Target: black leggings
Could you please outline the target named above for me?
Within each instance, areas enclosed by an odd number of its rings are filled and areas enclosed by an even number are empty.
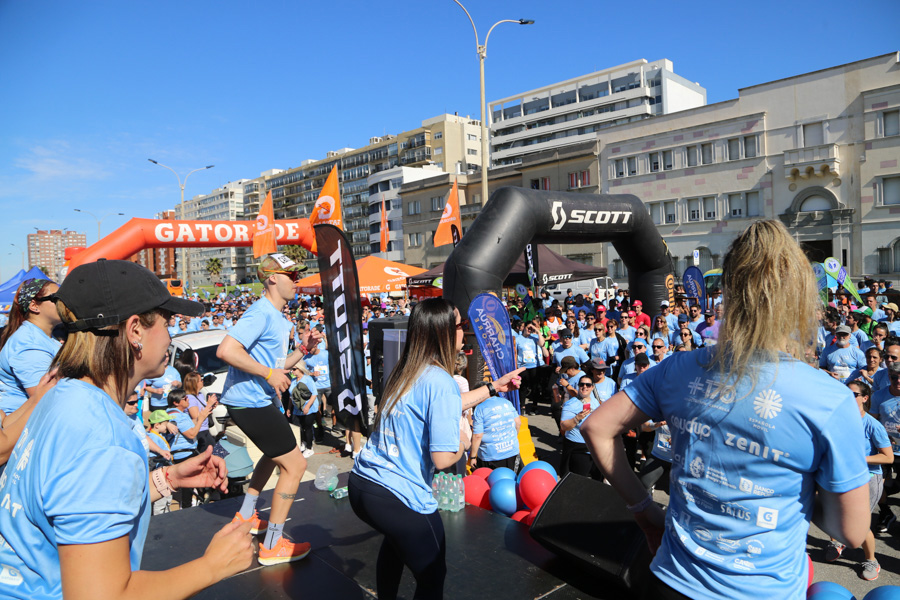
[[[585,443],[579,443],[571,441],[567,438],[563,438],[563,446],[562,455],[560,463],[560,478],[564,477],[567,473],[572,472],[585,477],[589,477],[598,481],[604,481],[603,473],[598,469],[591,456]]]
[[[351,472],[348,487],[351,506],[358,517],[384,536],[377,560],[376,569],[377,596],[381,600],[391,600],[397,597],[404,565],[410,568],[416,581],[415,599],[441,599],[447,570],[445,561],[446,547],[443,524],[439,513],[421,514],[407,507],[388,489]]]
[[[307,449],[313,449],[314,439],[314,431],[313,426],[318,413],[308,414],[302,414],[302,412],[298,412],[293,415],[300,429],[300,434],[301,442],[305,445]]]

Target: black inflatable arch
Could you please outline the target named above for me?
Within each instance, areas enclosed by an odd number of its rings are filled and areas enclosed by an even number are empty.
[[[494,192],[490,199],[445,263],[443,278],[444,297],[454,302],[464,316],[473,297],[485,291],[500,291],[503,281],[528,243],[584,243],[611,242],[628,269],[631,297],[643,301],[649,314],[654,314],[663,300],[673,301],[674,277],[666,246],[643,203],[634,195],[588,194],[534,190],[505,186]]]

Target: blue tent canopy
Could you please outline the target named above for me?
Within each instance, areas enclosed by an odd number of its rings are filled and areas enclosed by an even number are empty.
[[[0,311],[5,313],[9,311],[17,290],[21,283],[27,279],[50,279],[37,267],[33,267],[28,271],[20,270],[18,273],[8,280],[0,284]]]

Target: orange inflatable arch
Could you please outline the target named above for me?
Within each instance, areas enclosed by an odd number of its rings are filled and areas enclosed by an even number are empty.
[[[69,271],[82,264],[95,261],[100,258],[113,259],[124,259],[146,248],[175,247],[229,247],[252,246],[255,221],[185,221],[132,218],[120,228],[72,256],[69,265]],[[308,219],[275,221],[277,243],[284,245],[299,245],[315,254],[316,250],[315,233]]]

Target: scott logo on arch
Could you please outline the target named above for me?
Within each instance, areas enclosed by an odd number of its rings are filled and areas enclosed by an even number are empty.
[[[555,222],[550,230],[560,230],[567,224],[592,224],[603,225],[608,224],[627,223],[632,215],[631,211],[617,211],[595,210],[573,209],[568,211],[563,208],[563,203],[558,201],[553,201],[551,208],[551,213]]]

